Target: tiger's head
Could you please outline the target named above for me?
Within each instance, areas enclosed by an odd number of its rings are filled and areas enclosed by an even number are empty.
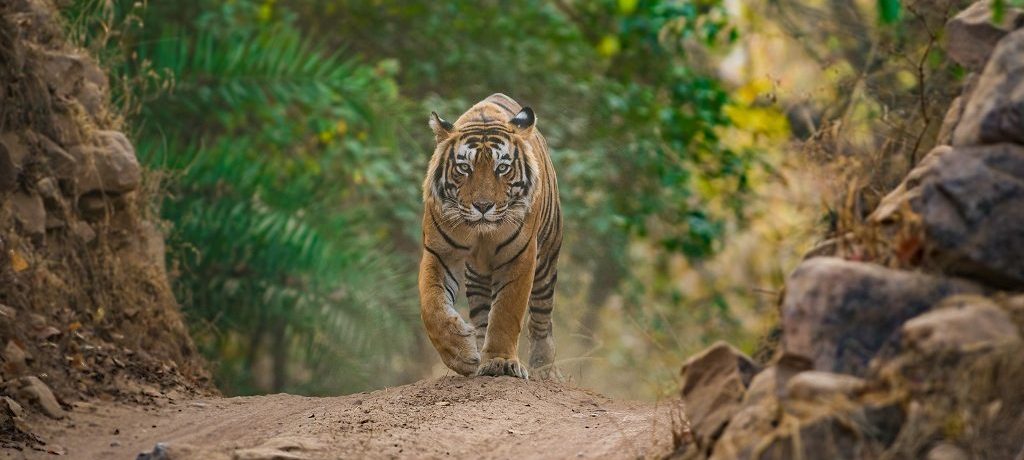
[[[424,186],[425,198],[432,197],[439,213],[438,218],[451,227],[465,226],[479,232],[490,232],[510,223],[518,225],[523,222],[530,209],[537,181],[538,165],[528,139],[532,135],[536,120],[533,110],[527,107],[508,119],[497,119],[484,116],[468,121],[459,120],[458,125],[454,125],[432,112],[429,123],[435,135],[436,146]]]

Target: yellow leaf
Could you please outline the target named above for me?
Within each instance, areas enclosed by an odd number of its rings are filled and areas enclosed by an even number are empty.
[[[620,13],[624,15],[628,15],[633,13],[636,9],[638,4],[638,0],[619,0],[618,3]]]
[[[347,123],[344,119],[340,119],[336,124],[336,130],[338,134],[338,135],[343,136],[347,133],[348,129],[348,127]]]
[[[612,57],[620,51],[620,43],[617,36],[613,35],[607,35],[602,38],[600,42],[597,46],[597,50],[600,55],[607,58]]]
[[[12,267],[15,272],[19,272],[23,271],[29,267],[29,264],[27,260],[15,250],[10,250],[9,254]]]
[[[105,314],[105,309],[102,307],[98,307],[100,308],[97,308],[94,320],[98,322],[99,321],[100,321],[104,318]]]

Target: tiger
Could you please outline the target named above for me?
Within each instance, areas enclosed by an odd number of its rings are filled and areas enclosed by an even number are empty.
[[[436,142],[423,185],[423,246],[418,282],[422,319],[429,339],[447,367],[464,376],[511,376],[529,380],[532,371],[535,378],[562,380],[562,375],[554,364],[555,348],[552,319],[558,259],[562,241],[562,219],[556,175],[545,138],[536,127],[537,118],[531,107],[523,107],[505,94],[496,93],[475,104],[452,124],[432,111],[428,122]],[[519,337],[528,310],[529,370],[518,358]],[[470,327],[456,309],[456,297],[463,287],[469,306]]]

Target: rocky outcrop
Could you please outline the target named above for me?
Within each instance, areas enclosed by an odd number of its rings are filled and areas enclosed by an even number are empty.
[[[781,351],[787,355],[803,357],[813,363],[813,369],[862,376],[866,374],[869,361],[888,346],[890,353],[899,342],[895,334],[903,322],[925,311],[942,299],[952,294],[964,292],[978,292],[980,288],[968,282],[888,269],[871,264],[821,257],[808,260],[799,266],[788,279],[785,296],[780,308],[783,335],[780,344]]]
[[[742,354],[721,343],[687,361],[683,394],[696,443],[679,447],[678,456],[685,458],[739,459],[827,458],[848,459],[901,458],[1024,458],[1024,338],[1024,179],[1024,29],[1024,10],[1006,9],[1002,23],[991,22],[991,2],[978,2],[947,23],[947,49],[951,57],[979,75],[966,78],[964,92],[949,109],[938,137],[939,143],[870,214],[864,238],[853,233],[844,237],[843,244],[890,248],[891,254],[857,262],[811,254],[789,275],[779,307],[781,334],[775,354],[752,379],[741,371]],[[696,395],[715,401],[714,405],[694,401]],[[695,373],[695,369],[713,369],[719,372]],[[690,374],[717,376],[690,379]]]
[[[156,388],[183,393],[208,391],[208,376],[183,323],[165,274],[162,234],[143,212],[149,199],[141,188],[143,173],[131,143],[108,108],[109,90],[106,74],[92,57],[66,42],[59,12],[50,0],[8,0],[0,3],[0,341],[5,347],[0,359],[0,429],[6,434],[20,432],[29,443],[42,441],[24,433],[23,411],[37,411],[53,418],[62,418],[67,407],[61,402],[100,396],[131,401],[152,400]]]

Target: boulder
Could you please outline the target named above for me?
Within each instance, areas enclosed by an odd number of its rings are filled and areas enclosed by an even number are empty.
[[[49,387],[38,378],[34,376],[21,377],[21,388],[18,394],[21,399],[27,403],[35,403],[40,407],[45,415],[55,419],[60,419],[64,418],[66,414]]]
[[[81,166],[78,172],[78,191],[80,195],[92,192],[101,192],[113,194],[119,194],[131,191],[138,187],[141,179],[141,169],[135,155],[134,148],[123,134],[117,131],[97,131],[94,136],[94,141],[90,144],[73,147],[70,153]]]
[[[787,400],[797,400],[808,401],[825,400],[836,396],[853,399],[855,395],[865,387],[865,380],[853,376],[817,371],[807,371],[795,375],[786,383],[785,390]]]
[[[984,348],[1021,341],[1020,333],[1007,312],[985,297],[975,295],[953,296],[943,301],[938,309],[925,313],[906,322],[902,329],[903,343],[906,348],[928,354],[947,351],[969,352]]]
[[[993,21],[991,0],[977,2],[959,13],[945,25],[946,49],[948,56],[966,68],[973,70],[979,70],[984,67],[990,55],[998,42],[1010,32],[1024,25],[1024,10],[1016,8],[1005,8],[1002,19],[998,24]]]
[[[812,362],[815,370],[850,374],[863,377],[866,373],[869,361],[884,348],[898,348],[900,326],[907,320],[929,309],[941,299],[953,294],[979,292],[980,288],[973,283],[923,274],[889,269],[870,264],[823,257],[806,260],[791,274],[786,284],[786,292],[780,308],[783,334],[780,346],[784,354],[803,357]]]
[[[980,76],[976,87],[966,102],[960,119],[954,132],[952,146],[962,146],[992,144],[1003,142],[1024,143],[1024,130],[1020,129],[1024,121],[1021,110],[1024,105],[1024,30],[1017,30],[1008,35],[1000,41]]]
[[[939,146],[930,152],[896,189],[884,198],[868,220],[876,224],[896,228],[910,223],[920,227],[927,264],[932,268],[949,274],[972,278],[989,285],[1011,289],[1024,287],[1024,236],[1021,230],[1024,226],[1024,146],[1005,144],[968,147]]]
[[[46,227],[46,214],[44,204],[42,199],[39,195],[26,193],[18,191],[9,197],[8,204],[12,213],[21,226],[25,233],[29,235],[41,235],[45,233]]]
[[[711,446],[722,430],[739,408],[745,392],[754,376],[759,370],[758,366],[745,355],[725,342],[719,342],[689,359],[682,368],[682,389],[681,394],[694,436],[700,446]]]

